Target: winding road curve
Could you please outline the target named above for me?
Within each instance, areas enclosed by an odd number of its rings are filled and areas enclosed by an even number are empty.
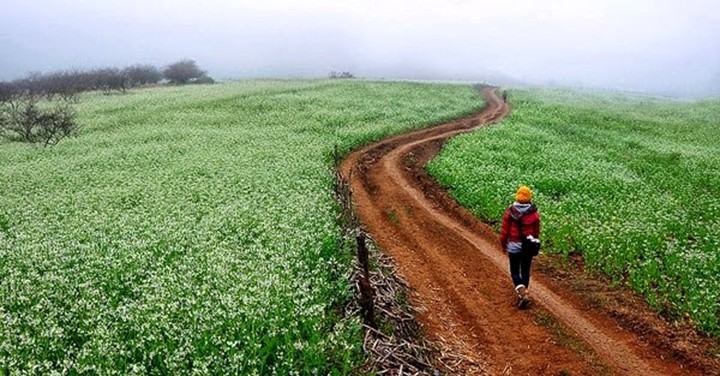
[[[413,303],[423,310],[419,319],[429,337],[474,360],[480,366],[462,372],[498,375],[556,375],[566,372],[572,375],[698,375],[671,360],[660,359],[649,345],[608,318],[580,307],[570,293],[550,286],[551,282],[536,274],[530,290],[535,305],[529,310],[517,311],[504,253],[497,245],[497,234],[452,200],[423,170],[425,163],[437,153],[446,139],[460,133],[471,131],[498,121],[509,114],[511,108],[500,99],[494,88],[483,88],[482,92],[488,105],[481,113],[434,127],[383,140],[354,152],[341,165],[342,175],[350,182],[355,209],[365,228],[382,250],[394,258],[398,269],[413,289]],[[568,336],[559,336],[543,318],[551,317],[563,324]]]

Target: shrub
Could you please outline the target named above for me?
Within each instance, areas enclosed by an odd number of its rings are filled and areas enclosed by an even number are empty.
[[[169,65],[164,69],[162,73],[165,79],[166,79],[171,83],[181,85],[194,81],[206,76],[206,72],[200,69],[195,61],[190,59],[185,59]]]
[[[354,78],[354,75],[348,71],[338,72],[333,71],[329,74],[329,78],[332,79],[350,79]]]
[[[192,82],[192,83],[197,84],[214,84],[215,82],[216,81],[209,76],[206,75],[199,78]]]
[[[40,144],[46,147],[54,145],[64,138],[77,132],[78,126],[75,120],[75,113],[68,101],[53,105],[49,103],[40,103],[38,96],[25,94],[12,97],[0,104],[0,136],[12,141]]]

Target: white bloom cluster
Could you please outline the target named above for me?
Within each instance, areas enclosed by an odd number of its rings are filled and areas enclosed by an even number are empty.
[[[509,119],[497,126],[457,138],[448,143],[442,154],[428,166],[429,171],[452,191],[457,199],[481,217],[500,219],[517,186],[524,184],[533,186],[543,220],[544,249],[564,253],[581,252],[590,268],[607,273],[617,281],[623,281],[646,296],[651,305],[669,315],[688,315],[704,331],[720,335],[720,252],[720,142],[720,100],[676,101],[664,99],[562,90],[519,90],[512,93],[514,110]]]
[[[78,107],[83,130],[79,136],[48,150],[0,143],[0,370],[0,374],[72,374],[80,372],[104,374],[347,374],[361,359],[359,321],[341,317],[333,310],[352,298],[348,280],[351,257],[341,244],[332,186],[332,152],[336,144],[344,151],[388,134],[458,116],[479,107],[479,96],[466,86],[395,83],[309,81],[249,81],[206,86],[145,89],[118,96],[85,94]]]

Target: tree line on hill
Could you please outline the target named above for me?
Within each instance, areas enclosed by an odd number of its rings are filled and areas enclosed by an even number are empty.
[[[187,59],[169,65],[162,70],[152,65],[142,64],[131,65],[124,68],[108,67],[89,70],[66,70],[47,73],[33,72],[22,78],[7,82],[0,82],[0,100],[19,95],[28,95],[42,97],[51,100],[57,96],[63,99],[72,99],[76,94],[86,91],[101,91],[106,94],[114,91],[125,92],[128,88],[159,84],[162,80],[170,84],[181,85],[192,83],[204,84],[215,82],[205,71],[200,69],[195,61]]]
[[[101,91],[106,95],[114,91],[123,92],[130,88],[159,84],[165,82],[175,85],[194,84],[209,84],[215,81],[200,69],[194,60],[186,59],[169,65],[161,70],[152,65],[136,64],[121,69],[113,67],[84,70],[68,70],[45,73],[31,73],[22,78],[5,82],[0,81],[0,136],[8,140],[24,142],[49,146],[57,144],[60,140],[77,132],[78,126],[75,120],[75,113],[71,104],[77,100],[77,94],[88,91]]]

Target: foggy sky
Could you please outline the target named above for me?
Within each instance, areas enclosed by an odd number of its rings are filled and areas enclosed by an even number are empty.
[[[0,11],[0,80],[17,78],[28,72],[148,63],[160,66],[185,58],[193,58],[215,78],[326,76],[331,71],[352,71],[356,76],[383,78],[458,79],[596,87],[686,95],[720,95],[720,0],[643,0],[567,1],[507,0],[503,1],[401,0],[366,1],[354,0],[271,0],[249,1],[215,0],[1,0]]]

